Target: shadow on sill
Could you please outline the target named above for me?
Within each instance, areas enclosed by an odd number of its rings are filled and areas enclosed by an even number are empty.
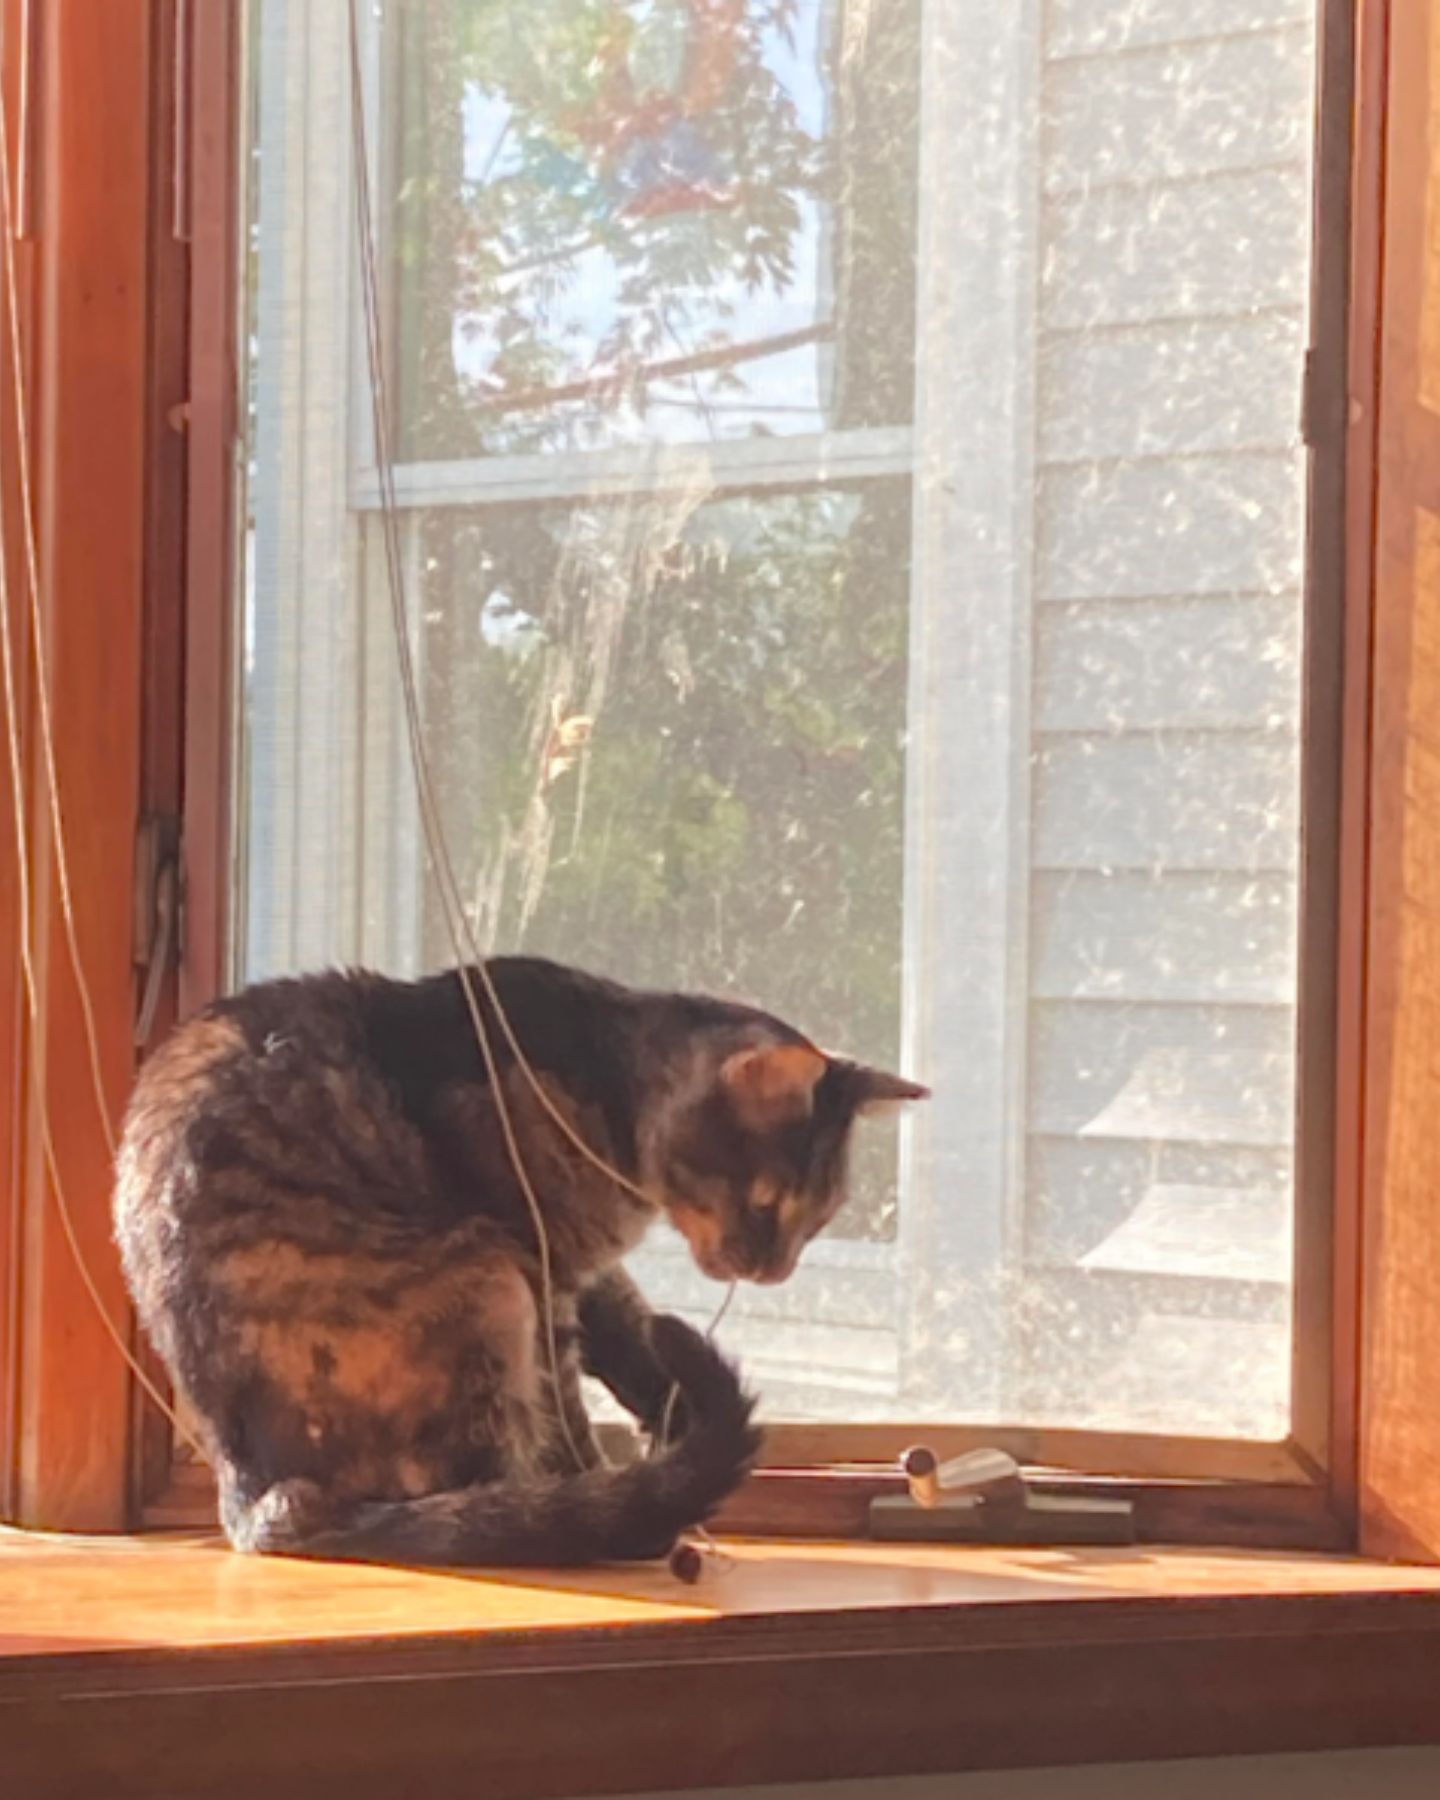
[[[1349,1559],[1290,1553],[1145,1547],[1061,1549],[727,1541],[695,1586],[684,1586],[661,1565],[576,1571],[411,1570],[380,1565],[237,1556],[216,1536],[68,1537],[0,1530],[0,1657],[163,1647],[210,1648],[433,1637],[609,1631],[630,1626],[702,1625],[720,1620],[814,1620],[818,1615],[927,1616],[958,1608],[1005,1609],[1056,1602],[1226,1600],[1303,1595],[1440,1594],[1440,1571],[1390,1568]]]

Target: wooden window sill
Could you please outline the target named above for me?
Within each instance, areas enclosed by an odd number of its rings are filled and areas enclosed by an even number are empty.
[[[8,1791],[35,1800],[56,1796],[295,1795],[483,1791],[490,1800],[1037,1764],[1440,1741],[1440,1572],[1326,1557],[1246,1551],[984,1549],[734,1542],[725,1568],[686,1590],[660,1570],[466,1575],[241,1559],[207,1536],[67,1540],[0,1531],[0,1724]]]
[[[1324,1486],[1292,1480],[1232,1480],[1078,1475],[1030,1467],[1040,1487],[1090,1497],[1124,1498],[1132,1503],[1139,1542],[1338,1552],[1351,1547],[1353,1531],[1334,1510]],[[841,1541],[869,1539],[869,1505],[877,1496],[905,1494],[907,1485],[892,1465],[762,1467],[724,1506],[717,1529],[736,1537]],[[213,1478],[207,1467],[190,1459],[171,1466],[169,1485],[143,1508],[142,1523],[148,1531],[208,1531],[214,1528],[218,1506]]]

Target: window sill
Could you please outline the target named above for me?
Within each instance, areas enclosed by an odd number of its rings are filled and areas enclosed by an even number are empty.
[[[407,1791],[421,1771],[427,1792],[462,1791],[478,1781],[491,1800],[1116,1759],[1440,1741],[1440,1570],[1401,1569],[1337,1558],[1240,1551],[979,1549],[745,1543],[728,1546],[729,1565],[687,1590],[659,1570],[473,1576],[239,1559],[208,1537],[57,1539],[0,1531],[0,1727],[12,1789],[32,1800],[91,1791],[112,1796],[265,1794],[269,1800],[333,1790],[355,1800]]]
[[[1342,1552],[1354,1543],[1349,1526],[1333,1510],[1325,1487],[1296,1481],[1171,1479],[1061,1474],[1031,1467],[1029,1472],[1057,1490],[1094,1497],[1127,1498],[1135,1509],[1136,1534],[1141,1543]],[[717,1529],[744,1538],[869,1540],[869,1503],[879,1496],[905,1493],[907,1484],[892,1466],[761,1468],[725,1505]],[[173,1465],[168,1487],[143,1509],[142,1524],[148,1530],[210,1531],[217,1517],[217,1499],[210,1470],[192,1460]],[[1125,1445],[1125,1461],[1133,1460],[1133,1440]]]

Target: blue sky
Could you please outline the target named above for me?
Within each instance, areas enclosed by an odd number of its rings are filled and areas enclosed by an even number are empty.
[[[741,367],[746,392],[716,391],[702,378],[690,378],[651,393],[651,409],[644,419],[618,412],[607,417],[604,441],[612,443],[747,437],[757,422],[777,435],[814,431],[822,427],[822,347],[809,345]],[[748,295],[737,281],[716,288],[712,304],[691,305],[697,341],[712,325],[739,339],[769,336],[805,328],[822,316],[825,277],[823,217],[816,203],[801,200],[802,224],[795,245],[795,272],[785,292]],[[830,0],[800,0],[793,47],[773,30],[765,37],[764,58],[795,105],[803,128],[818,137],[826,130],[829,96],[822,65],[822,31]],[[604,337],[615,314],[618,277],[608,253],[598,248],[577,256],[565,294],[550,308],[557,339],[564,333],[579,374],[584,372],[590,348]],[[463,117],[466,176],[473,181],[499,178],[515,169],[503,138],[509,111],[503,96],[485,92],[476,84],[465,95]],[[497,348],[484,319],[457,319],[453,340],[457,367],[472,378],[482,378]],[[734,318],[723,322],[720,307],[727,302],[735,308]],[[535,5],[553,4],[553,0],[530,0]],[[695,346],[681,343],[675,353]]]

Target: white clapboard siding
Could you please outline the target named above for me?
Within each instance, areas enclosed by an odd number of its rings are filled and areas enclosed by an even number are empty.
[[[832,1236],[811,1245],[792,1279],[779,1287],[740,1286],[730,1301],[716,1335],[729,1354],[739,1359],[762,1396],[766,1418],[882,1417],[898,1403],[901,1344],[897,1298],[898,1274],[891,1244],[846,1241]],[[727,1290],[700,1273],[680,1235],[661,1226],[629,1260],[630,1269],[644,1292],[703,1331],[710,1328]]]
[[[1308,137],[1309,68],[1305,51],[1310,33],[1302,27],[1277,32],[1150,48],[1121,58],[1087,59],[1050,70],[1046,84],[1044,185],[1050,194],[1086,191],[1104,183],[1139,184],[1304,160]]]
[[[1040,328],[1037,334],[1037,494],[1031,665],[1030,1030],[1014,1408],[1027,1419],[1172,1430],[1181,1393],[1187,1430],[1279,1438],[1287,1427],[1291,1239],[1299,691],[1302,632],[1304,464],[1299,432],[1307,301],[1313,13],[1309,0],[1048,0],[1045,51]]]
[[[743,1315],[727,1319],[716,1335],[725,1352],[743,1368],[747,1383],[758,1396],[760,1417],[767,1423],[824,1419],[875,1421],[896,1418],[899,1401],[899,1334],[892,1328],[869,1331],[819,1325],[789,1324]],[[629,1417],[598,1383],[587,1384],[587,1398],[594,1415],[615,1421]],[[703,1333],[710,1323],[710,1313],[669,1304],[665,1306]]]
[[[871,1328],[894,1325],[888,1246],[831,1239],[811,1246],[795,1275],[785,1284],[773,1287],[747,1287],[733,1307],[737,1317]],[[663,1294],[666,1304],[707,1319],[714,1315],[727,1290],[701,1273],[679,1235],[659,1226],[650,1240],[629,1258],[629,1267],[647,1292]],[[880,1284],[874,1279],[877,1269],[890,1278]]]
[[[1095,1429],[1173,1431],[1178,1393],[1185,1396],[1186,1421],[1198,1435],[1281,1440],[1289,1425],[1286,1409],[1290,1351],[1287,1315],[1278,1289],[1265,1311],[1248,1310],[1245,1303],[1254,1290],[1237,1283],[1174,1282],[1150,1276],[1086,1277],[1086,1312],[1105,1326],[1079,1334],[1073,1329],[1075,1277],[1038,1273],[1027,1282],[1017,1405],[1027,1422],[1065,1426],[1080,1418]]]
[[[1291,877],[1269,874],[1075,871],[1036,871],[1032,893],[1031,995],[1038,1000],[1094,999],[1197,1004],[1220,1000],[1235,1004],[1291,1005],[1296,980],[1295,887]]]
[[[1226,1220],[1227,1198],[1241,1192],[1268,1221],[1265,1230],[1284,1238],[1290,1211],[1291,1158],[1285,1150],[1172,1142],[1037,1136],[1032,1139],[1027,1164],[1027,1258],[1034,1264],[1055,1267],[1105,1267],[1110,1257],[1125,1257],[1124,1234],[1131,1221],[1141,1216],[1156,1198],[1179,1189],[1218,1197],[1210,1215],[1197,1200],[1193,1246],[1186,1247],[1185,1259],[1202,1258],[1216,1274],[1215,1259],[1223,1257],[1229,1238]]]
[[[1034,723],[1037,731],[1124,731],[1162,729],[1292,730],[1296,712],[1301,620],[1299,595],[1293,594],[1209,599],[1179,598],[1067,603],[1040,608],[1035,622]]]
[[[1288,1008],[1118,1004],[1039,1001],[1033,1006],[1029,1095],[1031,1131],[1061,1136],[1284,1149],[1292,1137],[1293,1020]]]
[[[1285,1429],[1291,1241],[1299,683],[1302,635],[1304,464],[1298,433],[1307,307],[1313,8],[1306,0],[1049,0],[1045,46],[1041,295],[1037,383],[1038,474],[1032,664],[1028,1125],[1021,1235],[1026,1274],[1015,1342],[1016,1406],[1029,1419],[1169,1428],[1182,1391],[1188,1430],[1279,1436]]]
[[[759,1396],[761,1417],[770,1422],[832,1417],[861,1419],[895,1417],[900,1388],[900,1336],[892,1323],[880,1328],[862,1328],[800,1320],[778,1320],[748,1309],[757,1289],[744,1287],[733,1311],[715,1334],[724,1351],[744,1369],[747,1382]],[[702,1332],[709,1328],[713,1312],[673,1304],[667,1294],[664,1306]]]
[[[653,1304],[679,1315],[701,1332],[714,1331],[717,1340],[742,1366],[761,1399],[761,1413],[768,1421],[843,1417],[858,1420],[892,1418],[899,1402],[901,1342],[893,1245],[827,1238],[810,1245],[795,1276],[780,1287],[741,1284],[727,1300],[727,1288],[701,1274],[680,1234],[661,1224],[626,1264]],[[605,1417],[621,1416],[597,1391],[590,1396]]]
[[[1169,732],[1148,734],[1066,734],[1039,739],[1034,755],[1032,863],[1038,869],[1284,871],[1295,865],[1298,816],[1294,739],[1270,733]]]
[[[1283,1193],[1263,1196],[1247,1187],[1223,1188],[1204,1185],[1155,1182],[1135,1209],[1112,1233],[1079,1260],[1086,1271],[1171,1278],[1240,1280],[1279,1285],[1288,1278],[1294,1238],[1288,1198]]]
[[[742,1361],[767,1399],[767,1414],[774,1417],[774,1403],[779,1384],[799,1384],[821,1372],[829,1385],[894,1397],[897,1384],[898,1335],[892,1326],[875,1329],[769,1319],[743,1312],[726,1321],[719,1334],[721,1342]],[[703,1329],[708,1320],[704,1314],[690,1314],[691,1322]]]
[[[1100,188],[1049,200],[1045,207],[1046,252],[1041,277],[1042,324],[1049,329],[1091,329],[1167,317],[1242,316],[1264,307],[1302,305],[1307,291],[1306,250],[1309,222],[1309,181],[1306,169],[1285,167],[1214,175],[1174,184]]]
[[[1233,318],[1140,323],[1095,334],[1065,332],[1044,340],[1039,351],[1039,451],[1047,463],[1285,446],[1292,443],[1299,426],[1305,322],[1299,308]]]
[[[1300,585],[1302,557],[1303,465],[1295,453],[1282,450],[1053,466],[1040,473],[1037,509],[1036,594],[1040,600],[1295,590]]]
[[[1145,46],[1265,32],[1280,26],[1311,23],[1315,12],[1314,0],[1047,0],[1045,41],[1047,55],[1051,60],[1092,56],[1099,52],[1133,51]]]

